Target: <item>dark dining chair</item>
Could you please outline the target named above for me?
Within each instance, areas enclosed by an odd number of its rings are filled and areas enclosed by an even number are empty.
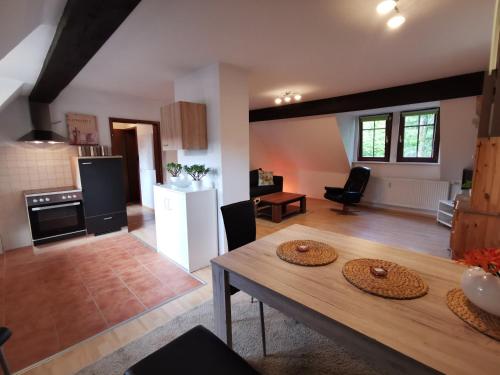
[[[231,251],[256,240],[256,226],[254,202],[252,200],[248,200],[227,205],[220,208],[222,213],[228,245],[228,250]],[[266,348],[265,329],[263,303],[259,301],[259,308],[261,328],[262,342],[264,357],[267,353]],[[232,286],[230,290],[231,296],[240,290]]]
[[[347,208],[360,202],[369,180],[370,174],[370,168],[359,166],[351,169],[348,179],[343,188],[339,187],[325,187],[326,193],[325,191],[324,197],[329,200],[342,204],[342,210],[339,211],[345,214],[350,212]]]
[[[4,375],[9,375],[11,374],[4,354],[3,347],[10,337],[11,337],[12,333],[7,327],[0,327],[0,367],[2,368],[3,374]]]
[[[158,374],[183,375],[213,374],[222,375],[258,375],[259,373],[248,364],[245,360],[232,350],[222,341],[215,335],[203,326],[198,325],[164,346],[138,362],[125,371],[124,375],[154,375]]]

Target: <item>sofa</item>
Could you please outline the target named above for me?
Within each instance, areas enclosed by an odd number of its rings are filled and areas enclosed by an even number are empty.
[[[264,195],[283,191],[283,176],[273,176],[274,185],[258,186],[259,176],[258,169],[250,171],[250,198],[258,197]]]

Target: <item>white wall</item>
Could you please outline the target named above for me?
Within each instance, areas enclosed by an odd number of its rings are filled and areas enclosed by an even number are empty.
[[[109,127],[109,117],[113,117],[156,121],[160,120],[160,106],[173,101],[173,88],[169,87],[166,88],[170,93],[172,99],[167,100],[165,103],[157,100],[152,100],[139,97],[102,92],[68,86],[61,93],[50,106],[52,121],[60,121],[59,124],[54,125],[54,130],[62,135],[67,136],[67,127],[65,121],[65,114],[69,112],[96,115],[97,117],[99,132],[99,143],[103,145],[111,145],[111,139]]]
[[[14,101],[12,102],[0,112],[0,143],[4,144],[13,143],[21,136],[32,130],[31,121],[27,97],[19,97]]]
[[[72,185],[70,162],[70,157],[77,154],[76,147],[66,145],[38,146],[22,144],[15,141],[32,129],[27,98],[22,96],[11,103],[0,112],[0,236],[5,250],[30,245],[31,241],[28,221],[22,191],[24,190]],[[110,145],[109,117],[118,117],[159,121],[161,102],[137,97],[99,92],[79,88],[67,87],[50,106],[53,121],[61,121],[52,128],[62,135],[67,136],[67,126],[65,122],[65,112],[76,112],[96,115],[98,119],[100,144]]]
[[[355,152],[356,128],[356,124],[357,118],[350,113],[342,113],[335,115],[343,142],[345,148],[346,154],[350,163],[351,163],[356,159]]]
[[[250,163],[251,169],[261,168],[272,171],[277,175],[284,176],[284,191],[302,193],[314,198],[323,198],[324,186],[344,186],[350,167],[339,128],[335,116],[316,117],[251,123],[250,128]]]
[[[442,101],[440,101],[440,124],[441,136],[440,147],[441,151],[440,156],[440,174],[442,180],[461,183],[462,174],[463,168],[472,168],[477,134],[476,96]]]
[[[393,112],[393,121],[390,163],[364,162],[354,162],[353,165],[365,165],[371,168],[372,175],[382,179],[373,179],[368,186],[364,199],[368,202],[378,202],[381,196],[380,192],[390,195],[386,187],[384,178],[402,178],[407,179],[445,181],[450,182],[450,188],[447,196],[439,197],[439,199],[453,199],[460,191],[462,172],[464,168],[472,167],[477,133],[475,108],[476,102],[476,97],[467,97],[442,101],[435,103],[425,103],[412,106],[390,108],[383,111],[378,109],[378,113]],[[440,107],[440,147],[438,163],[396,163],[399,131],[400,113],[403,110],[423,108],[430,108],[433,107]],[[355,141],[355,153],[359,147]]]
[[[398,163],[394,162],[390,163],[364,162],[353,162],[353,166],[361,165],[369,167],[371,170],[371,175],[375,177],[389,177],[400,178],[417,179],[440,180],[440,168],[439,164],[407,163]]]
[[[249,115],[248,73],[244,70],[240,68],[222,63],[219,70],[220,84],[220,114],[221,154],[222,158],[221,169],[223,188],[223,204],[228,204],[249,199],[249,178],[248,167],[250,163],[249,152]]]
[[[439,164],[421,163],[397,163],[397,145],[400,117],[402,111],[439,107],[439,102],[427,102],[403,106],[388,107],[377,109],[337,114],[337,118],[342,128],[350,126],[355,128],[352,133],[348,133],[350,138],[344,141],[353,146],[349,149],[353,166],[360,165],[365,165],[371,169],[371,175],[375,177],[390,177],[416,179],[423,179],[440,180],[440,168]],[[392,133],[390,159],[390,163],[380,162],[357,162],[358,144],[358,140],[359,136],[358,131],[358,117],[374,114],[382,114],[384,113],[393,113],[392,128]],[[344,130],[343,135],[347,133]]]
[[[206,104],[207,110],[207,130],[208,146],[207,150],[179,150],[177,156],[178,162],[182,164],[203,164],[212,169],[210,176],[203,181],[207,183],[209,179],[218,191],[219,200],[222,196],[221,157],[220,105],[219,68],[218,64],[214,64],[199,70],[186,76],[176,79],[174,85],[175,101],[187,101]]]
[[[462,170],[472,166],[477,132],[475,107],[476,103],[476,97],[466,97],[436,102],[422,103],[409,106],[403,106],[360,112],[349,114],[356,118],[362,115],[377,113],[393,113],[393,121],[390,163],[370,162],[353,162],[353,165],[365,165],[371,168],[373,177],[389,177],[436,180],[448,181],[455,185],[454,191],[461,181]],[[439,163],[396,163],[398,135],[399,131],[400,111],[432,107],[440,107],[440,144]],[[358,147],[357,142],[358,135],[355,131],[354,161],[356,160]]]
[[[239,201],[249,199],[249,177],[248,173],[249,157],[248,102],[248,92],[247,73],[241,69],[227,64],[217,63],[204,68],[176,80],[174,84],[175,90],[175,101],[181,100],[207,104],[207,128],[208,146],[207,150],[179,150],[178,155],[178,162],[182,164],[204,164],[213,170],[205,183],[211,182],[217,190],[218,207]],[[223,252],[226,247],[225,231],[222,218],[218,209],[219,237],[219,252]]]

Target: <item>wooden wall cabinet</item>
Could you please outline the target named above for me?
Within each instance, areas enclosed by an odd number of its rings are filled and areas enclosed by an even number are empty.
[[[204,104],[185,102],[181,101],[161,107],[161,130],[162,148],[164,151],[171,150],[178,150],[182,149],[187,150],[207,149],[208,145],[207,138],[206,105]]]

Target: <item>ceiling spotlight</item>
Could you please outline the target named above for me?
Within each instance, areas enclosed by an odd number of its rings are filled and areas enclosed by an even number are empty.
[[[276,105],[280,105],[282,103],[282,99],[278,97],[279,98],[276,98],[274,102],[275,102]]]
[[[406,21],[405,17],[400,14],[398,14],[394,16],[387,21],[387,26],[392,29],[395,29],[399,27]]]
[[[302,97],[300,94],[295,94],[294,96],[294,100],[296,101],[300,101]]]
[[[384,15],[392,11],[396,6],[396,1],[394,0],[384,0],[377,5],[376,9],[379,14]]]
[[[292,98],[290,97],[292,96],[285,96],[284,99],[285,102],[288,103],[290,102]]]

